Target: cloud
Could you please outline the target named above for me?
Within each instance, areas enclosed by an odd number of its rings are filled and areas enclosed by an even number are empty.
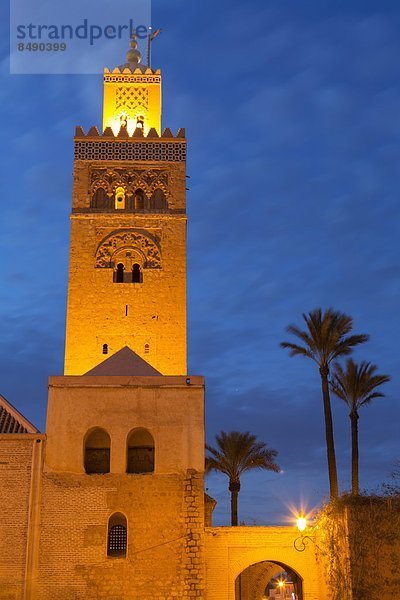
[[[291,358],[279,347],[289,323],[301,324],[301,313],[317,306],[333,306],[354,316],[356,330],[370,332],[372,341],[355,354],[378,363],[381,370],[394,375],[385,400],[365,409],[360,424],[362,486],[372,486],[385,477],[396,455],[399,386],[397,340],[399,336],[398,303],[400,288],[398,250],[400,214],[398,187],[400,89],[397,74],[399,7],[377,7],[375,3],[301,3],[225,0],[191,4],[176,0],[167,4],[156,1],[153,14],[164,30],[154,44],[154,65],[162,63],[164,80],[164,124],[175,130],[186,125],[189,138],[188,184],[189,354],[191,372],[206,374],[208,440],[221,429],[249,429],[277,449],[286,474],[270,483],[260,474],[248,475],[241,491],[241,509],[246,519],[280,520],[283,501],[304,496],[313,504],[328,494],[322,411],[317,369],[305,360]],[[60,372],[62,363],[72,161],[72,138],[75,125],[101,125],[101,77],[8,76],[6,59],[1,64],[4,148],[2,187],[2,225],[0,243],[2,274],[0,365],[2,392],[35,422],[43,425],[47,374]],[[343,488],[349,485],[348,417],[342,405],[333,402],[338,459]],[[215,476],[209,481],[210,493],[219,497],[219,522],[228,520],[229,508],[225,482]]]

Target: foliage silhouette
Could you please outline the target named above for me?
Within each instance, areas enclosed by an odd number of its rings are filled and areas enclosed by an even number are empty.
[[[359,494],[359,458],[358,431],[359,409],[363,406],[367,405],[374,399],[385,395],[377,390],[381,385],[391,380],[388,375],[380,375],[376,374],[377,366],[364,361],[359,364],[355,363],[352,359],[347,359],[345,371],[339,363],[335,363],[333,376],[330,382],[330,387],[334,394],[346,403],[350,410],[349,416],[351,422],[352,460],[352,492],[355,496]]]
[[[246,432],[242,433],[237,431],[226,432],[221,430],[221,433],[216,435],[216,448],[206,444],[206,449],[209,453],[206,457],[206,472],[214,471],[223,473],[229,477],[229,490],[231,493],[231,526],[238,526],[238,495],[241,487],[240,482],[241,475],[248,470],[259,469],[263,469],[280,472],[280,467],[274,462],[277,455],[277,451],[268,448],[264,442],[258,442],[256,436]]]
[[[290,325],[287,331],[299,339],[302,345],[283,341],[280,346],[290,350],[290,356],[300,355],[311,359],[318,365],[321,378],[322,393],[324,410],[325,429],[330,491],[331,498],[338,498],[338,481],[335,452],[332,414],[328,381],[331,362],[343,355],[349,355],[355,346],[367,341],[370,337],[364,334],[349,335],[353,327],[353,321],[351,317],[345,314],[329,308],[324,311],[320,308],[303,315],[307,330],[302,330],[294,325]]]

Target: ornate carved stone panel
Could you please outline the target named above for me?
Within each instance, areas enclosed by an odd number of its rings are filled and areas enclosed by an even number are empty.
[[[181,162],[186,161],[186,143],[162,142],[140,142],[136,143],[133,141],[89,141],[75,140],[74,155],[75,160],[110,160],[133,161],[138,160]]]
[[[103,187],[111,195],[115,188],[122,185],[128,194],[133,194],[139,187],[149,194],[156,188],[161,188],[168,194],[168,185],[169,181],[168,176],[168,171],[161,169],[151,169],[147,170],[143,169],[105,168],[92,168],[90,175],[90,193],[94,193],[99,187]]]
[[[150,233],[143,230],[135,229],[125,229],[112,232],[101,241],[96,251],[95,264],[95,268],[114,268],[114,262],[113,257],[122,249],[143,255],[143,268],[153,269],[157,269],[161,268],[161,250],[159,240]]]
[[[133,113],[139,109],[148,110],[148,89],[143,87],[132,87],[122,86],[117,88],[116,93],[116,109],[125,108],[128,112]]]

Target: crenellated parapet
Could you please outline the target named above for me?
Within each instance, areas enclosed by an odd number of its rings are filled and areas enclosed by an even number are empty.
[[[111,127],[107,127],[101,134],[96,126],[92,126],[86,134],[81,126],[77,126],[74,141],[74,160],[104,160],[139,161],[144,160],[153,161],[186,162],[186,138],[185,129],[180,128],[175,137],[170,128],[165,128],[160,136],[155,128],[150,128],[147,134],[138,126],[131,135],[126,127],[121,127],[116,136]]]
[[[141,128],[136,128],[132,135],[129,134],[127,129],[123,127],[120,128],[119,133],[115,135],[111,127],[107,127],[101,134],[97,127],[93,125],[86,134],[81,126],[76,126],[75,139],[82,138],[95,138],[104,137],[118,139],[134,138],[135,140],[145,138],[159,139],[161,138],[185,140],[186,142],[186,137],[185,128],[180,128],[175,137],[170,128],[165,128],[160,136],[155,128],[151,128],[146,136]]]

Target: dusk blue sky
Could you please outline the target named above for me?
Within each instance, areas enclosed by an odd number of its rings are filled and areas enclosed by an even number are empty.
[[[260,524],[285,521],[289,504],[315,506],[328,494],[320,377],[314,364],[302,358],[290,358],[278,343],[289,338],[284,330],[289,323],[301,324],[301,314],[316,307],[333,307],[354,316],[355,331],[369,333],[372,340],[357,351],[354,357],[372,361],[393,378],[385,388],[387,397],[362,410],[360,421],[361,487],[371,489],[387,478],[399,453],[399,318],[400,266],[399,262],[400,214],[399,196],[400,124],[400,5],[389,1],[205,0],[153,0],[153,25],[164,30],[154,43],[153,66],[162,68],[164,80],[163,123],[175,130],[186,127],[189,144],[188,245],[189,373],[206,375],[207,440],[212,443],[216,432],[223,430],[249,430],[278,451],[282,475],[264,472],[243,476],[239,519]],[[3,1],[0,29],[1,69],[1,272],[0,392],[44,432],[48,375],[62,374],[74,125],[101,125],[102,76],[9,76],[8,15]],[[349,420],[344,405],[332,397],[341,490],[349,489]],[[208,492],[217,499],[216,524],[229,523],[227,479],[215,474],[207,480]],[[126,41],[115,46],[107,67],[125,62]]]

